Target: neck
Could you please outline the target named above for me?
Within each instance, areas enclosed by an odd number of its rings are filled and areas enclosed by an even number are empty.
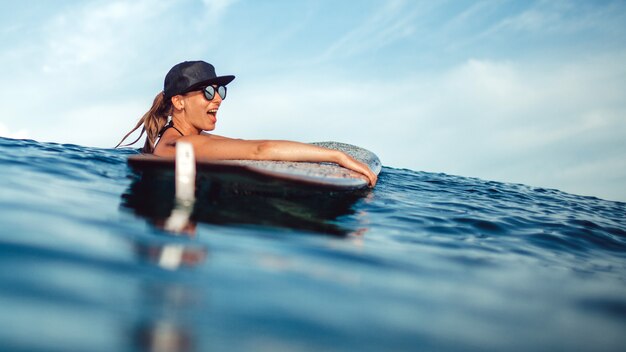
[[[196,128],[188,122],[184,115],[184,111],[179,113],[174,112],[172,116],[172,122],[175,127],[185,136],[190,135],[198,135],[202,131]]]

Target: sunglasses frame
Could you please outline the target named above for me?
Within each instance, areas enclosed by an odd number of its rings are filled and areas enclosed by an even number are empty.
[[[227,87],[224,85],[218,85],[216,86],[211,85],[204,87],[202,90],[203,93],[205,98],[209,101],[213,100],[215,97],[216,92],[221,98],[223,100],[226,98],[227,94]],[[220,92],[220,88],[223,88],[223,96]]]

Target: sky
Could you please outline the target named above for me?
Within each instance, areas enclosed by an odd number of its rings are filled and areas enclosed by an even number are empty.
[[[236,74],[218,116],[216,134],[245,139],[283,139],[307,142],[332,140],[355,144],[374,151],[386,166],[449,174],[549,188],[611,200],[626,201],[626,1],[466,1],[372,0],[354,1],[227,0],[49,1],[0,2],[0,97],[4,111],[0,116],[0,136],[99,147],[112,147],[130,130],[162,89],[164,76],[173,65],[184,60],[205,60],[215,65],[218,74]]]

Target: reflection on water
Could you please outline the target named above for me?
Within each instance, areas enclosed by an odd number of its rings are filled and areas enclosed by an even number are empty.
[[[157,265],[163,268],[173,270],[177,269],[182,266],[189,267],[197,266],[207,259],[208,251],[205,246],[192,246],[185,244],[177,244],[164,244],[160,245],[152,244],[136,244],[135,249],[135,253],[141,258],[146,261]]]
[[[347,192],[336,191],[332,192],[316,190],[305,186],[280,188],[281,185],[271,185],[266,188],[260,188],[255,185],[242,184],[240,180],[217,179],[200,173],[197,178],[196,200],[191,209],[177,204],[175,197],[174,172],[147,170],[135,176],[129,188],[122,196],[122,205],[133,210],[135,214],[145,217],[154,225],[163,229],[168,221],[177,221],[181,217],[188,216],[189,222],[186,232],[192,234],[196,222],[215,224],[257,225],[343,236],[352,233],[362,233],[363,230],[340,225],[337,219],[342,216],[354,214],[352,206],[369,191]]]
[[[175,351],[194,351],[189,329],[182,328],[165,321],[158,321],[144,326],[138,326],[134,342],[135,346],[144,351],[156,352]]]
[[[350,192],[321,192],[304,187],[280,188],[260,188],[258,184],[248,188],[242,183],[223,178],[214,178],[201,174],[197,178],[196,195],[194,199],[181,199],[176,197],[174,172],[161,170],[157,171],[147,170],[133,175],[131,184],[122,196],[122,206],[131,209],[135,214],[147,219],[150,225],[179,240],[173,243],[169,241],[156,245],[154,241],[144,244],[138,242],[134,244],[135,252],[142,260],[167,270],[176,270],[186,267],[193,267],[206,261],[209,250],[195,241],[197,222],[224,225],[249,225],[319,233],[337,236],[353,235],[358,241],[366,229],[339,225],[337,219],[343,216],[355,214],[352,207],[357,200],[367,195],[368,191]],[[159,287],[151,287],[145,294],[146,298],[157,299],[163,312],[150,312],[152,319],[137,325],[134,335],[134,345],[142,351],[190,351],[196,349],[195,327],[184,321],[179,321],[173,312],[180,311],[185,302],[189,303],[185,292],[191,288],[161,283]],[[267,269],[296,272],[292,264],[281,262],[281,258],[266,255],[258,259],[259,265]],[[302,268],[300,274],[314,270],[316,276],[331,277],[335,280],[345,280],[345,274],[325,273],[318,269]],[[170,313],[168,307],[174,307]]]
[[[197,309],[205,304],[202,290],[193,285],[171,282],[167,283],[155,281],[145,283],[141,288],[141,299],[139,312],[143,312],[134,327],[131,335],[132,343],[136,348],[142,351],[158,352],[165,351],[196,351],[196,328],[188,318]]]

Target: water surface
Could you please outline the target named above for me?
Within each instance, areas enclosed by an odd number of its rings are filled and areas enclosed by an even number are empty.
[[[176,234],[163,229],[176,203],[167,175],[147,177],[130,171],[125,160],[134,150],[113,150],[0,138],[0,344],[3,350],[102,351],[156,350],[163,347],[178,350],[350,350],[516,351],[537,350],[622,350],[626,339],[626,204],[528,186],[384,167],[377,186],[372,192],[315,196],[248,194],[201,184],[188,226]]]

